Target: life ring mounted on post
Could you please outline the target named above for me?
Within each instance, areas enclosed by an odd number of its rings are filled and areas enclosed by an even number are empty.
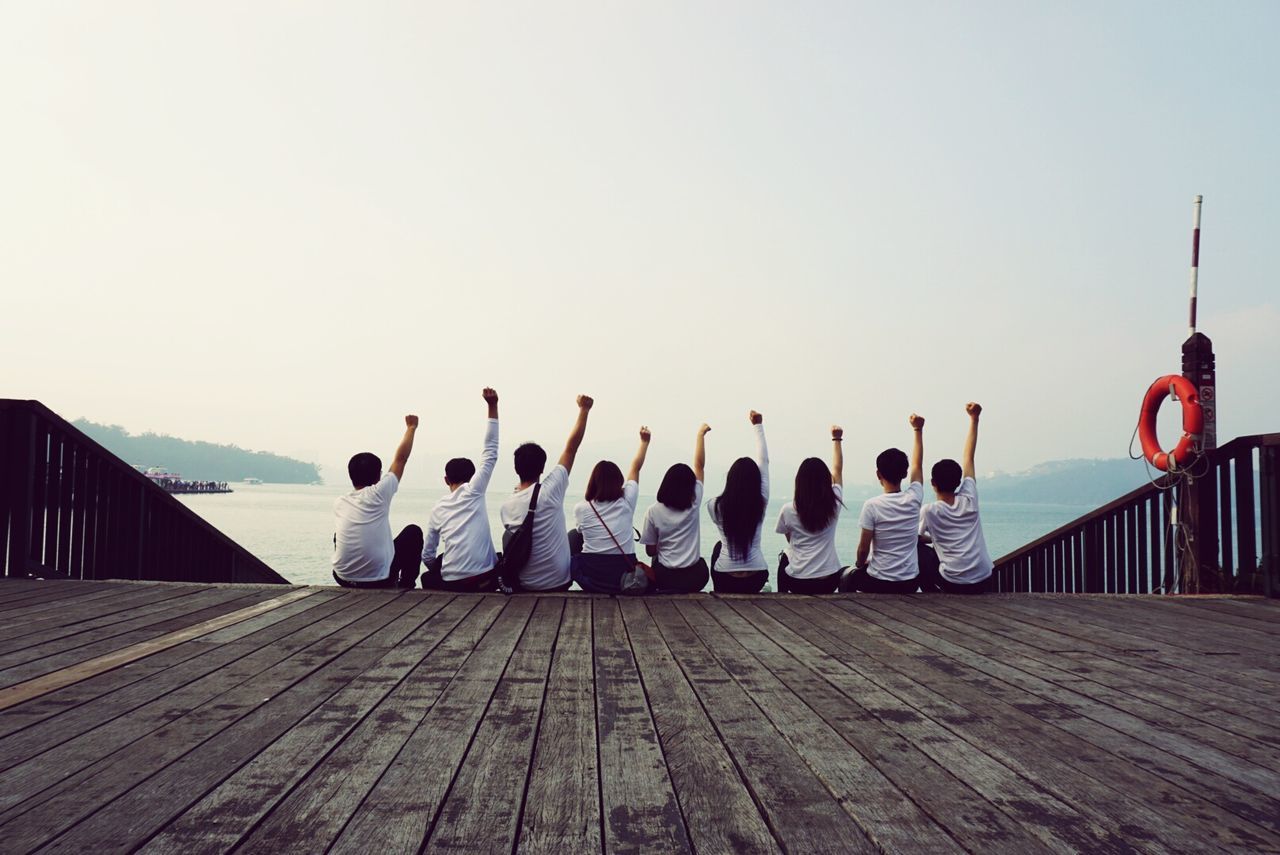
[[[1191,381],[1180,375],[1166,375],[1153,382],[1147,391],[1141,409],[1138,427],[1138,433],[1144,456],[1150,464],[1161,471],[1170,472],[1185,468],[1198,452],[1204,421],[1203,413],[1196,388]],[[1181,402],[1183,421],[1183,435],[1172,452],[1166,452],[1161,448],[1157,434],[1157,414],[1162,403],[1171,395]]]

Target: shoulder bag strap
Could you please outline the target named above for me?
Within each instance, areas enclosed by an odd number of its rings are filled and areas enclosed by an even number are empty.
[[[597,517],[597,518],[605,528],[607,533],[609,534],[619,552],[624,555],[629,555],[622,547],[610,528],[599,513],[593,502],[587,502]]]

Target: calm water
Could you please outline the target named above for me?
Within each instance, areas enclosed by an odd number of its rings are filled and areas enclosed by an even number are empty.
[[[335,486],[269,485],[234,485],[234,493],[217,495],[187,495],[178,497],[188,506],[245,547],[292,582],[303,584],[331,584],[330,564],[332,552],[332,505],[345,488]],[[1089,511],[1090,507],[986,502],[983,506],[983,525],[990,552],[994,559]],[[391,520],[394,533],[412,522],[423,526],[434,503],[443,493],[445,488],[415,487],[410,483],[399,491],[392,505]],[[836,540],[842,562],[853,563],[858,537],[857,517],[862,501],[851,499],[841,519]],[[775,557],[785,545],[784,537],[771,532],[781,506],[790,497],[780,496],[771,500],[762,545],[772,568],[776,567]],[[489,493],[488,507],[496,542],[500,528],[496,513],[508,493],[494,484]],[[703,554],[708,559],[717,534],[703,512],[702,530]],[[651,493],[642,493],[635,521],[638,526],[644,510],[654,501]],[[582,496],[571,489],[567,505],[568,519],[572,521],[571,508]]]

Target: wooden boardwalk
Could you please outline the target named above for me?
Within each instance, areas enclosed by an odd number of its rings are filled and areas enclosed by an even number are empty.
[[[577,594],[515,597],[343,591],[339,589],[0,580],[0,851],[290,852],[815,852],[1280,851],[1280,604],[1255,599],[1062,596],[920,597],[711,597],[620,599]]]

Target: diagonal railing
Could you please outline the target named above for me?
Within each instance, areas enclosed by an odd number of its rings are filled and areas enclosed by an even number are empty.
[[[0,543],[4,557],[4,575],[92,579],[122,579],[224,583],[230,582],[287,584],[287,580],[136,470],[37,401],[0,399]]]
[[[1189,551],[1183,541],[1188,514],[1195,513],[1199,536],[1218,547],[1199,559],[1197,568],[1201,591],[1280,594],[1280,433],[1244,436],[1205,454],[1193,467],[1198,473],[1194,498],[1185,483],[1162,489],[1154,484],[1145,485],[1061,527],[997,560],[995,570],[996,590],[1008,592],[1175,593],[1184,591],[1185,574],[1179,563]]]

